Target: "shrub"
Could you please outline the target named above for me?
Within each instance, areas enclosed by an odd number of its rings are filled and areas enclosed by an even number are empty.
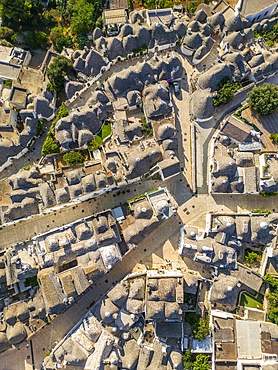
[[[210,368],[210,366],[208,362],[209,356],[204,354],[198,354],[196,357],[196,359],[193,364],[193,370],[209,370]]]
[[[64,102],[63,102],[60,107],[57,113],[57,116],[56,117],[58,120],[67,116],[68,114],[68,110]]]
[[[265,209],[261,209],[257,208],[259,209],[253,209],[252,208],[251,213],[268,214],[271,214],[271,210]]]
[[[22,169],[25,170],[29,171],[31,169],[32,165],[33,164],[30,164],[23,166]]]
[[[76,151],[71,151],[64,154],[63,159],[66,163],[66,164],[70,166],[74,166],[78,164],[83,163],[85,159],[83,155],[80,152]]]
[[[256,87],[255,86],[249,94],[248,102],[251,108],[256,111],[260,115],[268,115],[276,111],[278,107],[278,86],[273,84],[266,83],[260,86]]]
[[[37,136],[40,136],[43,132],[44,127],[44,123],[43,120],[39,120],[37,124]]]
[[[7,27],[0,27],[0,39],[11,40],[11,38],[14,32],[13,30]]]
[[[253,263],[261,261],[261,254],[258,252],[252,250],[248,250],[247,248],[245,255],[245,261],[249,264],[253,264]]]
[[[11,88],[12,86],[12,80],[4,80],[4,86],[8,88]]]
[[[260,192],[259,194],[264,197],[266,198],[274,196],[278,196],[278,192]],[[270,211],[269,211],[270,213],[272,212]]]
[[[100,146],[97,142],[96,140],[92,140],[88,145],[88,149],[92,151],[97,150]]]
[[[45,357],[49,356],[51,354],[51,350],[47,350],[45,353]]]

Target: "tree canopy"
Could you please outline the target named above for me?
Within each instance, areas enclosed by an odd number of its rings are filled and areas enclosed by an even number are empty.
[[[229,79],[225,78],[218,84],[218,87],[217,94],[215,98],[213,98],[213,103],[215,107],[220,106],[218,105],[226,104],[233,100],[235,92],[239,89],[241,88],[241,84],[238,82],[231,82]]]
[[[209,370],[210,368],[210,366],[208,362],[208,356],[203,354],[200,354],[196,356],[196,359],[194,363],[193,364],[193,370]]]
[[[258,114],[263,116],[268,115],[276,111],[278,107],[278,85],[266,83],[260,86],[256,87],[255,86],[249,94],[248,102],[251,108],[257,112]]]
[[[27,45],[33,49],[46,46],[45,37],[52,42],[56,50],[60,52],[64,46],[69,47],[77,46],[83,48],[89,41],[86,34],[97,25],[99,26],[101,22],[102,1],[92,0],[49,0],[47,7],[40,0],[0,0],[0,16],[2,19],[2,31],[0,34],[5,37],[6,41],[20,43]],[[31,32],[26,39],[25,31]]]
[[[76,151],[70,151],[65,154],[64,153],[63,159],[66,163],[66,164],[70,166],[74,166],[78,164],[83,163],[85,159],[83,155],[80,152]]]
[[[16,31],[23,30],[27,30],[34,29],[41,24],[43,16],[43,6],[40,1],[32,0],[0,0],[0,12],[2,19],[3,25],[11,28]]]
[[[210,365],[208,361],[209,360],[209,356],[208,355],[200,354],[196,355],[190,352],[190,350],[188,350],[183,353],[183,366],[184,370],[208,370],[210,369]]]
[[[68,11],[70,15],[71,25],[71,30],[74,35],[85,33],[89,31],[94,27],[96,19],[95,17],[96,13],[96,6],[99,6],[87,0],[77,0],[75,1],[70,1],[68,5]]]
[[[42,156],[43,156],[54,153],[59,153],[59,148],[55,141],[51,135],[49,135],[44,142],[42,148],[41,152]]]
[[[55,89],[59,91],[63,88],[65,76],[74,73],[74,70],[72,64],[70,60],[60,55],[54,58],[54,59],[48,67],[46,71],[48,77],[50,81],[50,82]]]
[[[256,262],[259,262],[261,260],[261,256],[260,253],[259,253],[255,251],[250,250],[246,250],[245,256],[245,260],[248,264],[252,264]]]
[[[268,283],[270,287],[270,291],[267,295],[268,301],[269,301],[269,305],[268,318],[273,322],[278,325],[278,278],[276,278],[272,276],[268,273],[267,272],[264,278]]]
[[[67,29],[59,26],[52,28],[51,32],[50,33],[50,39],[54,46],[57,51],[60,52],[63,50],[63,47],[72,47],[73,45],[73,41],[71,37],[67,34]]]
[[[192,331],[192,336],[199,341],[203,341],[209,334],[210,333],[209,328],[209,318],[207,317],[201,317],[195,313],[188,313],[185,317],[185,321],[191,325]]]

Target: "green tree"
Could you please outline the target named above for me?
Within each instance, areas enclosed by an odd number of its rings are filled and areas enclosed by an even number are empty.
[[[196,359],[193,364],[193,370],[209,370],[210,368],[210,364],[208,362],[209,356],[202,354],[200,354],[196,356]]]
[[[150,9],[155,9],[156,7],[156,6],[161,9],[163,8],[167,8],[172,7],[174,2],[171,0],[144,0],[143,3],[144,3],[144,7]]]
[[[266,281],[267,281],[270,286],[272,290],[278,290],[278,279],[272,276],[267,272],[264,277]]]
[[[63,89],[65,76],[74,73],[74,70],[72,64],[70,60],[64,57],[59,55],[59,56],[55,57],[51,64],[49,66],[46,71],[48,77],[52,85],[55,89],[59,91]]]
[[[185,315],[185,321],[190,324],[190,325],[192,329],[192,336],[199,341],[201,341],[205,339],[209,334],[210,333],[209,328],[209,318],[208,316],[204,317],[201,317],[194,312],[193,313],[189,313]]]
[[[42,155],[43,156],[54,153],[59,153],[59,148],[57,144],[55,142],[52,136],[50,135],[49,134],[43,144],[41,153]]]
[[[102,17],[102,16],[99,16],[96,21],[95,26],[101,28],[102,30],[104,21]]]
[[[213,99],[213,103],[216,107],[223,104],[226,104],[233,100],[234,95],[237,90],[241,87],[240,83],[236,82],[232,82],[225,78],[218,85],[217,96]]]
[[[261,259],[261,255],[255,251],[254,251],[250,250],[252,251],[246,251],[245,257],[245,261],[249,264],[254,264],[252,263],[259,262]]]
[[[8,0],[0,0],[0,14],[2,18],[2,22],[3,26],[7,26],[16,31],[23,31],[33,29],[34,27],[41,26],[42,20],[43,10],[43,6],[41,2],[36,0],[14,0],[12,1]]]
[[[37,135],[40,136],[43,132],[44,127],[44,123],[43,120],[39,120],[37,124]]]
[[[183,361],[183,366],[184,370],[188,370],[192,369],[193,365],[192,355],[190,351],[191,350],[187,350],[183,353],[182,357]]]
[[[268,283],[270,288],[270,292],[267,294],[267,298],[269,302],[269,307],[270,305],[267,315],[268,313],[268,318],[273,322],[278,325],[278,279],[272,276],[267,272],[265,276],[264,277],[265,279]]]
[[[89,32],[94,26],[96,21],[100,14],[100,7],[98,2],[94,2],[85,0],[72,0],[68,3],[67,10],[70,14],[71,26],[71,30],[72,34],[76,35],[76,36],[80,34]]]
[[[278,133],[272,133],[270,136],[270,138],[273,142],[274,143],[278,144]]]
[[[276,299],[276,308],[275,306],[271,307],[268,313],[268,316],[269,320],[270,320],[277,325],[278,325],[278,303]],[[271,299],[273,296],[274,295],[270,295]],[[270,301],[271,303],[271,300]]]
[[[193,331],[193,337],[199,341],[203,341],[209,334],[210,333],[209,328],[209,318],[207,317],[202,317],[199,319],[198,328],[194,330]]]
[[[85,159],[83,155],[80,152],[76,151],[71,151],[64,154],[63,159],[66,163],[66,164],[70,166],[74,166],[78,164],[83,163]]]
[[[81,34],[77,36],[75,41],[78,45],[78,48],[82,50],[83,50],[85,46],[89,46],[89,41],[88,37],[84,34]]]
[[[92,151],[96,150],[100,147],[99,143],[95,140],[93,140],[88,144],[88,148]]]
[[[63,47],[71,47],[73,46],[73,42],[72,38],[68,35],[67,36],[67,32],[66,28],[60,27],[53,27],[50,33],[50,37],[51,41],[58,52],[61,52],[63,49]]]
[[[248,102],[250,106],[253,110],[257,111],[259,115],[268,115],[276,111],[278,107],[278,85],[266,83],[260,86],[256,87],[255,86],[249,94]]]
[[[11,29],[7,27],[0,27],[0,38],[1,40],[4,39],[9,41],[14,33],[15,32]]]
[[[275,46],[276,43],[278,38],[278,24],[276,23],[270,30],[266,30],[266,31],[262,29],[258,30],[255,32],[254,33],[255,38],[263,37],[269,47],[271,47]]]
[[[193,15],[195,12],[199,4],[198,5],[198,1],[191,1],[186,7],[185,9],[186,11],[189,15]]]
[[[68,110],[64,102],[63,102],[60,107],[57,113],[55,118],[52,122],[51,126],[49,130],[50,135],[54,135],[54,129],[57,122],[62,118],[67,116],[68,114]]]
[[[42,31],[28,31],[25,36],[25,41],[28,46],[33,49],[36,49],[46,47],[48,43],[48,38],[46,33]]]
[[[57,113],[57,118],[58,120],[62,118],[67,116],[68,114],[68,110],[64,102],[63,102],[60,107]]]

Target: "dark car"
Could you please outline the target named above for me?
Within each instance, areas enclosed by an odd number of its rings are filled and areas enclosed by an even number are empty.
[[[175,81],[176,82],[173,82],[174,91],[175,95],[179,95],[180,93],[180,86],[179,82]]]

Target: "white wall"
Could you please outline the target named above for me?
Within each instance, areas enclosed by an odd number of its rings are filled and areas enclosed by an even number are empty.
[[[181,46],[181,50],[184,55],[191,56],[194,52],[194,50],[187,48],[183,43]]]

